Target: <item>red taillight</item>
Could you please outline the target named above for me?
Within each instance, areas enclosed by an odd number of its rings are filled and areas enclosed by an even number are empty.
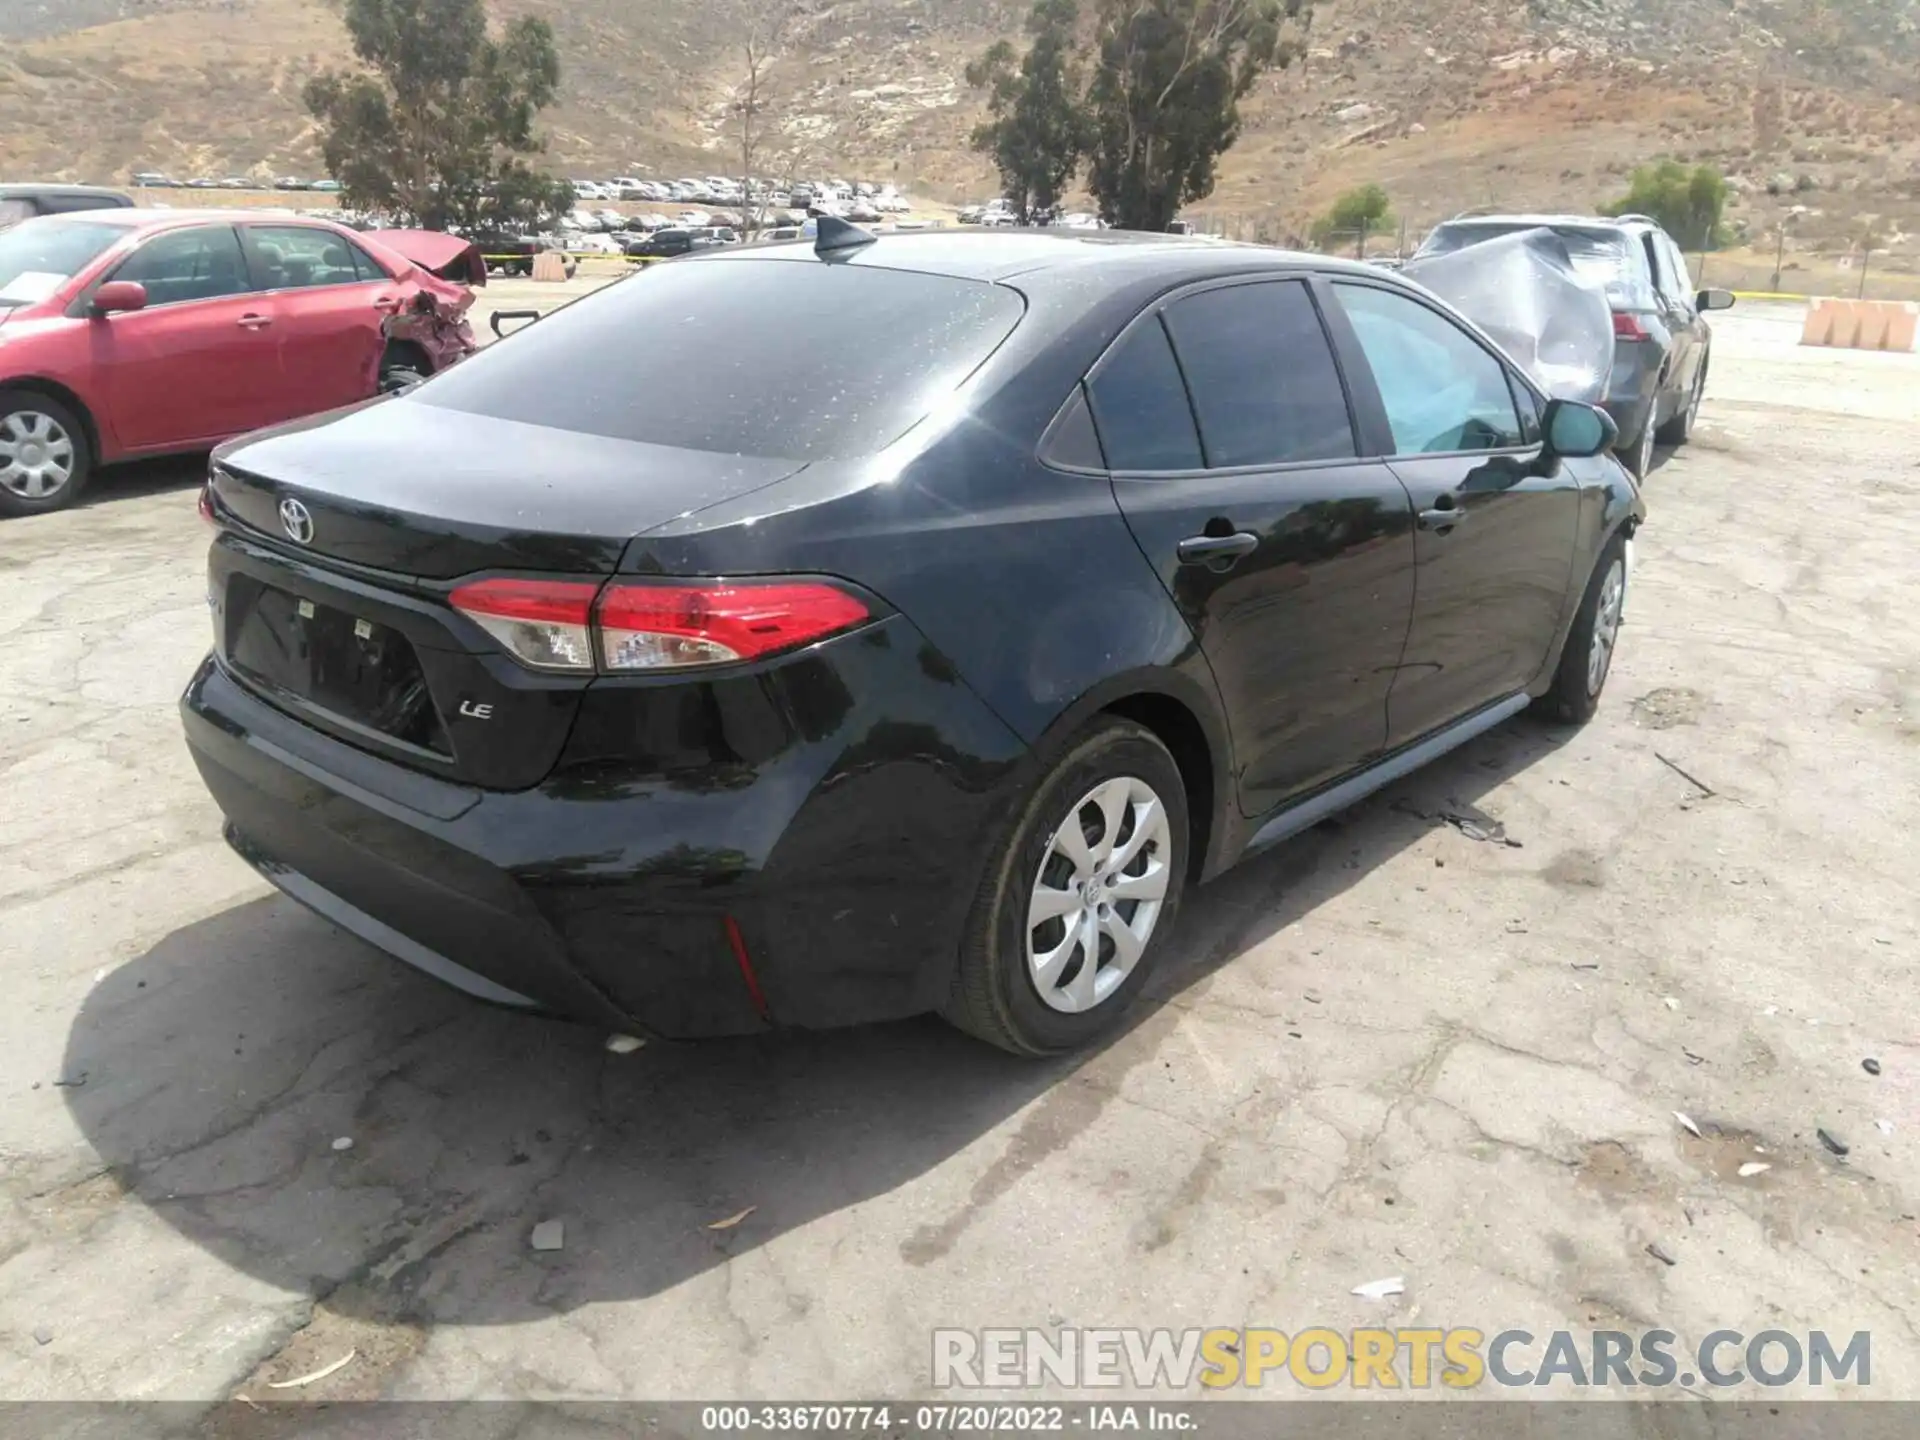
[[[1632,313],[1616,311],[1612,313],[1614,333],[1617,340],[1632,342],[1644,342],[1651,339],[1651,335],[1642,325],[1638,317]]]
[[[498,639],[514,658],[535,669],[591,672],[594,667],[591,627],[592,604],[600,585],[590,581],[503,579],[482,580],[457,587],[449,598],[452,605]]]
[[[829,584],[809,581],[611,582],[602,590],[598,582],[499,578],[462,584],[452,592],[449,603],[499,640],[513,658],[535,669],[590,672],[598,667],[609,674],[660,671],[748,661],[796,648],[858,625],[872,618],[868,607],[852,595]]]
[[[817,581],[669,583],[641,582],[609,584],[596,610],[604,668],[615,673],[683,668],[750,660],[805,645],[869,620],[869,608],[847,592]]]

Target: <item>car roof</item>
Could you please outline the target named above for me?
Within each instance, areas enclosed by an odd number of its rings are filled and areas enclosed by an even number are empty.
[[[127,228],[164,228],[176,225],[243,221],[303,225],[315,225],[343,228],[338,221],[273,211],[236,208],[168,209],[140,207],[122,208],[94,211],[79,211],[39,218],[44,221],[59,223],[72,222],[116,225]]]
[[[1545,228],[1566,227],[1625,230],[1630,228],[1650,226],[1652,222],[1636,217],[1613,217],[1570,214],[1476,213],[1457,216],[1442,223],[1439,228],[1496,225],[1508,226],[1521,225]]]
[[[1324,255],[1284,251],[1272,247],[1121,230],[1087,231],[1007,227],[983,231],[932,231],[890,232],[877,236],[874,243],[829,262],[945,275],[992,282],[1062,271],[1078,276],[1102,269],[1161,272],[1177,282],[1181,277],[1293,267],[1379,276],[1379,268]],[[744,252],[732,249],[703,255],[697,263],[739,263],[775,260],[821,263],[810,245],[790,245],[783,248],[753,247]]]
[[[131,199],[122,192],[109,187],[54,183],[22,182],[0,182],[0,199],[52,196],[93,198],[107,198],[131,206]]]

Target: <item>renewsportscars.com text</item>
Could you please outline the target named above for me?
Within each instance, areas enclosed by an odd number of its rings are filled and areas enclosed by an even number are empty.
[[[1340,1386],[1376,1390],[1471,1389],[1490,1384],[1510,1388],[1647,1388],[1871,1384],[1871,1333],[1831,1336],[1823,1332],[1717,1330],[1691,1345],[1671,1331],[1556,1331],[1538,1335],[1522,1329],[1363,1328],[1346,1331],[1315,1327],[1289,1334],[1273,1328],[935,1330],[931,1381],[936,1389],[1105,1388],[1185,1390],[1295,1386],[1314,1391]]]

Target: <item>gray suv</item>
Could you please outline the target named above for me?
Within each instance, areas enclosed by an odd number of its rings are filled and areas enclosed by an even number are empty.
[[[1550,229],[1564,242],[1576,272],[1604,286],[1614,313],[1615,363],[1603,403],[1617,423],[1621,456],[1638,477],[1651,469],[1655,444],[1682,445],[1690,438],[1707,379],[1712,334],[1704,312],[1729,309],[1736,301],[1729,291],[1710,289],[1695,292],[1683,252],[1654,219],[1636,214],[1614,218],[1470,213],[1441,224],[1427,237],[1414,258],[1450,253],[1480,242],[1532,229]]]

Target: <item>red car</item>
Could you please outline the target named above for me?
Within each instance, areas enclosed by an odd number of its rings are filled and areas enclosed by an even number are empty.
[[[400,388],[472,353],[469,283],[484,283],[484,266],[468,241],[432,232],[382,231],[368,236],[319,220],[234,211],[198,212],[123,209],[34,218],[0,234],[0,516],[40,513],[73,503],[97,465],[139,456],[201,450],[248,430],[371,398],[385,388]]]

